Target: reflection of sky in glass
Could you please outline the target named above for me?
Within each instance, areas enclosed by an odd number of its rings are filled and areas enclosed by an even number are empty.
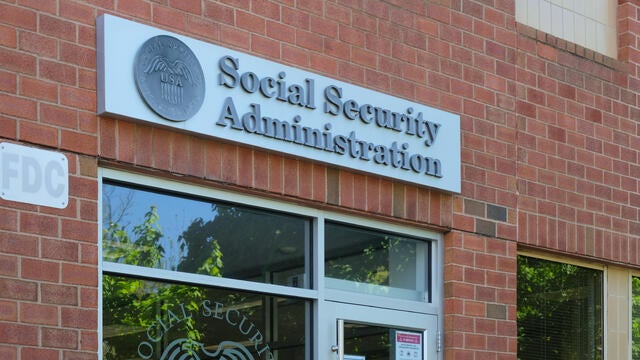
[[[207,220],[215,218],[211,203],[202,201],[175,196],[169,196],[148,191],[105,184],[103,188],[104,207],[103,212],[103,228],[108,228],[110,219],[120,218],[118,223],[123,225],[129,236],[134,240],[133,227],[143,223],[145,214],[149,211],[152,206],[156,206],[159,219],[159,225],[163,235],[159,244],[164,248],[165,252],[163,268],[175,269],[182,256],[178,240],[180,236],[196,218],[201,218]]]
[[[297,287],[310,287],[310,282],[307,276],[309,267],[308,244],[310,237],[310,222],[308,218],[262,209],[177,194],[159,189],[145,189],[112,183],[103,186],[103,228],[112,232],[108,234],[103,255],[103,260],[184,272]],[[149,224],[154,228],[159,226],[160,238],[156,237],[158,229],[148,233],[146,237],[135,233],[136,227],[144,226],[145,216],[152,207],[156,207],[157,223]],[[124,229],[130,242],[122,241],[117,233]],[[163,248],[162,258],[158,260],[157,245]]]

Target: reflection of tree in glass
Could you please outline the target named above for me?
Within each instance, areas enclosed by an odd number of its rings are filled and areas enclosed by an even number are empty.
[[[634,276],[632,279],[632,359],[636,360],[640,359],[640,278]]]
[[[308,238],[306,219],[279,213],[215,202],[212,206],[212,218],[205,221],[194,221],[180,238],[188,248],[177,270],[188,272],[202,272],[201,265],[210,266],[204,261],[208,254],[210,260],[222,261],[219,257],[224,252],[224,277],[228,278],[293,286],[286,283],[286,277],[305,273],[305,242]],[[220,251],[216,253],[215,246],[219,246]],[[301,282],[298,286],[304,286]]]
[[[393,236],[382,236],[378,241],[369,243],[364,247],[355,248],[351,251],[345,251],[345,249],[340,249],[340,255],[333,256],[327,262],[325,272],[328,277],[365,283],[386,286],[390,285],[390,272],[397,276],[404,273],[407,269],[411,269],[416,257],[416,249],[415,244]],[[393,265],[391,259],[394,259]]]
[[[169,269],[174,267],[178,271],[222,277],[225,266],[223,251],[233,254],[231,269],[246,268],[251,264],[276,264],[278,244],[290,246],[289,239],[304,239],[304,227],[299,220],[287,221],[290,217],[284,216],[282,221],[275,214],[227,205],[211,204],[211,218],[207,220],[199,217],[191,221],[176,240],[166,239],[161,226],[161,215],[155,205],[150,205],[140,224],[125,223],[132,218],[127,213],[134,200],[134,191],[112,209],[106,201],[103,235],[103,257],[105,261],[152,268]],[[207,288],[203,287],[163,284],[151,282],[135,278],[104,275],[103,283],[104,324],[109,324],[109,330],[105,330],[104,359],[126,359],[137,356],[134,352],[120,355],[117,349],[135,349],[138,342],[146,340],[146,330],[157,321],[169,323],[178,306],[183,303],[187,312],[197,313],[203,300],[217,300],[230,307],[238,304],[244,316],[253,317],[256,308],[244,306],[247,297],[242,293],[228,292],[225,298],[206,299]],[[195,350],[207,330],[198,328],[190,318],[172,329],[180,332],[190,340]],[[175,265],[170,266],[165,258],[166,254],[163,244],[177,243],[181,254]],[[257,269],[246,270],[237,277],[251,280],[250,276],[261,276],[264,265],[259,265]],[[299,318],[294,316],[286,323],[295,328]],[[252,252],[247,252],[247,243],[261,248]],[[164,338],[154,353],[160,353],[162,347],[167,345]],[[277,342],[285,344],[292,340],[282,337]],[[249,256],[242,259],[238,255]],[[260,262],[255,257],[257,252]],[[110,343],[118,344],[117,348]]]
[[[256,281],[274,281],[265,274],[286,270],[285,276],[304,272],[304,252],[308,220],[283,214],[169,195],[107,184],[104,188],[103,231],[103,260],[108,262],[222,277]],[[190,319],[178,321],[180,305],[188,313],[198,313],[204,300],[219,301],[229,308],[237,307],[244,317],[254,318],[254,312],[266,306],[278,306],[278,310],[288,321],[279,324],[282,330],[286,327],[296,329],[285,333],[301,334],[304,344],[304,331],[299,332],[300,320],[306,317],[298,312],[305,307],[294,307],[295,312],[288,315],[280,305],[263,300],[257,305],[246,299],[254,294],[222,290],[223,295],[211,299],[207,294],[221,289],[164,283],[156,283],[132,277],[122,277],[105,274],[103,280],[104,359],[130,359],[139,357],[135,350],[140,341],[148,341],[147,330],[157,328],[157,321],[176,324],[171,330],[189,339],[193,345],[219,330],[209,329],[202,321],[197,325]],[[192,218],[182,225],[171,221],[179,213],[192,214]],[[276,339],[264,339],[268,341],[274,340],[283,345],[293,341],[298,350],[298,340],[281,335]],[[159,347],[152,353],[159,354],[169,338],[152,344]],[[132,220],[143,211],[145,215],[139,220]],[[287,248],[293,252],[280,252],[279,248]],[[223,261],[223,252],[229,257]]]
[[[132,331],[143,332],[156,321],[167,323],[175,322],[175,306],[183,303],[186,311],[196,311],[204,298],[203,289],[193,286],[158,286],[139,279],[109,276],[103,276],[103,320],[105,324],[120,324],[122,329],[119,335],[123,336]],[[111,221],[103,231],[103,255],[106,261],[155,268],[159,267],[164,255],[164,249],[160,244],[163,234],[159,224],[159,217],[156,206],[151,206],[149,211],[144,215],[144,223],[133,226],[132,234],[136,237],[132,240],[124,226]],[[209,256],[202,257],[198,272],[216,276],[221,275],[222,255],[216,241],[204,242],[209,244]],[[190,348],[195,349],[199,347],[195,344],[204,335],[196,328],[192,318],[180,322],[180,326],[185,336],[191,343]],[[115,348],[109,346],[109,341],[105,335],[104,359],[128,359],[130,355],[118,354]],[[200,227],[191,225],[180,237],[186,242],[197,238],[197,234],[189,234],[190,230],[196,232]],[[134,340],[139,341],[138,337],[131,337],[129,341]],[[194,224],[203,223],[200,218]],[[118,343],[128,340],[119,338]],[[159,348],[166,344],[158,343]],[[151,288],[144,284],[150,284]]]
[[[103,276],[103,320],[105,324],[121,324],[120,334],[112,334],[117,337],[125,336],[124,341],[137,340],[137,337],[126,338],[127,334],[132,332],[136,333],[143,332],[156,321],[171,322],[169,310],[176,304],[183,303],[186,309],[195,311],[203,295],[197,287],[150,287],[144,285],[149,283],[139,279],[109,276]],[[133,227],[133,234],[137,237],[132,240],[122,226],[113,222],[103,231],[103,252],[105,259],[116,262],[149,267],[156,267],[161,260],[164,251],[159,242],[163,235],[158,223],[159,218],[156,209],[153,205],[145,215],[143,223]],[[195,327],[193,321],[188,319],[180,323],[187,337],[194,344],[203,336]],[[118,354],[115,348],[110,346],[107,334],[105,335],[104,354],[104,359],[127,359],[131,354]],[[159,342],[157,346],[163,345]],[[119,342],[123,341],[121,337]]]
[[[394,336],[392,331],[389,328],[363,324],[345,323],[345,353],[355,355],[360,355],[365,356],[367,360],[374,360],[391,359],[391,344],[390,337]]]
[[[211,275],[221,277],[222,273],[223,263],[222,259],[223,255],[219,243],[214,237],[214,221],[209,221],[205,222],[202,218],[196,218],[179,237],[180,246],[183,256],[177,268],[178,271]]]
[[[123,226],[115,222],[110,222],[104,231],[103,236],[103,254],[105,258],[113,262],[150,267],[157,267],[164,254],[164,250],[159,241],[163,235],[158,222],[157,208],[153,205],[145,215],[143,223],[133,227],[133,234],[137,237],[132,240]]]
[[[602,272],[569,264],[519,256],[517,280],[518,292],[517,317],[518,325],[518,358],[523,360],[544,358],[561,359],[602,359]]]
[[[190,273],[205,274],[233,279],[253,281],[292,286],[310,286],[305,280],[307,259],[305,255],[309,247],[309,219],[281,213],[209,200],[176,195],[115,185],[105,184],[103,195],[103,223],[109,230],[105,239],[105,247],[111,247],[105,254],[104,260],[109,261]],[[140,236],[155,236],[150,231],[134,234],[135,229],[145,222],[142,215],[153,207],[158,220],[153,224],[164,234],[154,244],[161,249],[160,262],[131,263],[132,259],[121,255],[135,251],[145,251],[149,249],[131,249],[134,246],[148,247],[150,242],[136,241],[107,243],[114,239],[107,237],[115,231],[127,231],[130,238],[138,240]],[[118,252],[115,247],[122,248]]]

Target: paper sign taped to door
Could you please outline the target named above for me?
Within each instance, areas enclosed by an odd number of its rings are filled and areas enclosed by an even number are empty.
[[[395,338],[396,360],[422,360],[423,349],[422,342],[422,334],[418,333],[407,332],[401,331],[396,331]]]

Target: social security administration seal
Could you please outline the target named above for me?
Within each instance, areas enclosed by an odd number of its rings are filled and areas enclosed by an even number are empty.
[[[137,88],[145,102],[154,112],[166,119],[177,122],[186,121],[198,112],[204,100],[205,92],[205,83],[203,71],[197,58],[190,48],[177,38],[166,35],[160,35],[148,39],[138,50],[134,65],[134,75]]]

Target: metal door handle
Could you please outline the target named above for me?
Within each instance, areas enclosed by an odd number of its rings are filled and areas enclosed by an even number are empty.
[[[344,360],[344,320],[340,319],[338,319],[336,324],[337,328],[337,347],[336,345],[332,346],[332,351],[337,352],[338,358],[338,360]]]

